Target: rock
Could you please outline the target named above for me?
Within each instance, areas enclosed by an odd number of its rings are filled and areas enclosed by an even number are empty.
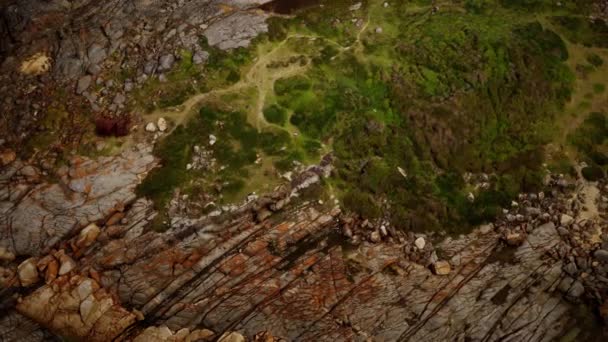
[[[583,284],[580,281],[576,280],[572,285],[568,291],[567,295],[572,298],[579,298],[585,291]]]
[[[486,224],[479,227],[479,230],[481,234],[487,234],[493,231],[494,230],[494,226],[491,222],[490,224]]]
[[[68,273],[76,268],[76,264],[74,260],[70,257],[67,255],[63,253],[61,253],[59,257],[60,266],[58,274],[60,275],[64,275]]]
[[[204,51],[198,51],[193,55],[192,60],[193,64],[197,65],[205,63],[208,61],[210,55],[208,52]]]
[[[558,233],[562,236],[566,236],[570,234],[570,233],[567,228],[561,226],[557,228]]]
[[[146,125],[145,130],[148,132],[153,133],[157,131],[157,127],[155,123],[151,122],[150,122]]]
[[[102,70],[100,66],[96,64],[91,64],[87,69],[87,73],[88,73],[91,75],[95,75],[99,74]]]
[[[608,250],[600,249],[599,249],[594,252],[594,257],[598,260],[605,263],[608,263]]]
[[[573,262],[571,262],[564,266],[564,271],[569,274],[569,275],[574,276],[578,273],[578,269],[575,263]]]
[[[416,247],[420,250],[423,250],[426,244],[426,242],[424,238],[422,237],[420,237],[416,239],[414,243]]]
[[[38,270],[36,264],[36,258],[29,258],[20,264],[17,269],[18,275],[20,282],[23,287],[28,287],[33,285],[39,281]]]
[[[15,259],[15,255],[11,252],[5,247],[0,247],[0,261],[12,261]]]
[[[89,47],[87,55],[88,55],[89,63],[92,64],[98,64],[103,61],[106,57],[107,56],[107,52],[105,48],[104,48],[100,45],[96,43],[94,43]]]
[[[377,34],[379,34],[383,33],[383,31],[382,27],[377,27],[375,30],[376,35]]]
[[[121,93],[117,93],[119,94],[116,94],[113,100],[113,104],[119,105],[123,105],[126,101],[126,98],[124,94]]]
[[[244,336],[237,332],[225,332],[218,340],[218,342],[244,342],[246,341]]]
[[[90,86],[92,82],[92,76],[88,75],[87,75],[80,78],[77,83],[76,93],[79,94],[81,94],[87,90]]]
[[[448,275],[451,271],[451,267],[448,261],[437,261],[433,266],[433,272],[437,275]]]
[[[6,149],[1,152],[0,153],[0,166],[5,166],[11,163],[16,160],[16,154],[13,150],[7,149]]]
[[[473,193],[469,192],[467,196],[467,200],[470,202],[474,202],[475,200],[475,195]]]
[[[518,232],[508,232],[505,239],[508,245],[513,246],[518,246],[522,244],[524,240],[524,236],[522,233]]]
[[[187,341],[204,341],[211,340],[211,338],[216,334],[212,331],[207,329],[198,329],[200,330],[195,330],[192,332],[190,334],[187,338]]]
[[[53,259],[47,264],[45,274],[45,282],[48,284],[55,280],[58,274],[59,267],[59,263],[55,258],[51,258]]]
[[[158,70],[161,71],[166,71],[170,70],[173,66],[175,62],[175,56],[172,54],[168,54],[161,56],[159,59]]]
[[[373,231],[370,235],[370,241],[374,243],[377,243],[381,241],[381,237],[379,232],[377,231]]]
[[[574,218],[571,216],[566,214],[562,214],[560,220],[560,224],[567,227],[568,226],[574,222]]]
[[[210,135],[209,136],[209,145],[212,146],[217,142],[217,137],[212,134]]]
[[[162,117],[158,119],[157,124],[158,129],[160,132],[164,132],[166,131],[168,127],[168,125],[167,121],[163,118]]]
[[[80,231],[78,241],[77,239],[77,244],[80,248],[87,247],[94,243],[101,232],[100,228],[96,224],[92,223]]]

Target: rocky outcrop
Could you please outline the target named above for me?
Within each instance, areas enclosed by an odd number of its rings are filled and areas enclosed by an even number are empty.
[[[585,300],[600,304],[606,300],[606,275],[608,263],[602,257],[606,204],[601,197],[607,190],[581,180],[577,189],[558,178],[549,181],[550,193],[524,195],[494,223],[463,236],[431,242],[431,237],[413,236],[344,216],[338,208],[302,198],[306,188],[314,187],[331,166],[310,168],[276,191],[217,216],[208,216],[197,219],[173,218],[172,228],[162,233],[145,230],[155,213],[150,202],[140,198],[116,217],[107,211],[105,225],[88,226],[49,254],[41,253],[37,268],[47,283],[18,299],[17,311],[56,333],[78,339],[107,340],[113,338],[132,340],[189,341],[200,335],[215,339],[262,336],[260,332],[292,341],[359,340],[505,340],[549,341],[563,334],[563,330],[573,324],[570,303]],[[354,238],[371,230],[379,232],[381,241],[363,242]],[[75,264],[65,272],[47,271],[54,260],[61,269],[67,259]],[[515,234],[521,237],[514,242],[508,237]],[[343,235],[348,224],[351,237]],[[88,175],[93,185],[96,176]]]
[[[10,253],[19,256],[24,255],[37,256],[47,252],[54,246],[87,226],[92,222],[102,221],[115,212],[122,212],[135,198],[135,188],[142,178],[157,163],[151,153],[151,148],[142,145],[113,158],[102,158],[96,161],[76,157],[70,160],[70,166],[58,170],[57,175],[60,179],[60,184],[40,183],[37,171],[29,172],[34,168],[19,161],[15,161],[3,169],[0,174],[0,181],[3,186],[0,192],[0,246]]]

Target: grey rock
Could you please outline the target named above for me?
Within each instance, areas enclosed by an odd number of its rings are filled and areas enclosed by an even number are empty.
[[[572,285],[568,291],[567,295],[572,298],[578,298],[584,294],[585,290],[584,286],[583,285],[580,281],[576,280],[577,281],[574,281]]]
[[[78,80],[76,92],[77,94],[81,94],[89,88],[92,82],[92,77],[89,75],[87,75],[82,77]]]
[[[90,64],[98,64],[102,62],[107,56],[107,50],[102,46],[100,44],[94,43],[89,48],[87,52],[88,59]]]
[[[208,61],[209,57],[210,56],[208,52],[204,51],[198,51],[193,55],[192,60],[193,64],[198,65],[205,63]]]
[[[175,62],[175,56],[172,54],[168,54],[161,56],[159,59],[159,63],[158,70],[161,71],[165,71],[170,70],[173,66]]]
[[[564,271],[569,274],[569,275],[574,276],[578,273],[578,269],[575,263],[574,262],[570,262],[564,267]]]
[[[99,65],[95,64],[91,64],[87,69],[87,73],[91,74],[92,75],[96,75],[100,73],[102,69],[101,68]]]

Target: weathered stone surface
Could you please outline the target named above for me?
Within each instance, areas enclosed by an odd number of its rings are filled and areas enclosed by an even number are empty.
[[[40,255],[70,235],[76,233],[89,223],[105,218],[119,207],[127,204],[135,199],[134,188],[140,181],[140,177],[154,167],[156,162],[150,147],[140,146],[132,150],[129,150],[114,158],[102,158],[99,162],[75,157],[62,180],[63,184],[24,184],[29,190],[25,196],[16,200],[0,222],[0,247],[16,255]],[[10,178],[10,169],[0,170],[2,177]]]
[[[560,336],[562,327],[571,324],[569,300],[578,301],[587,295],[587,288],[595,285],[583,279],[574,279],[569,275],[586,266],[581,254],[574,262],[560,252],[572,240],[586,243],[585,238],[575,231],[565,240],[558,232],[559,215],[547,223],[537,216],[511,222],[505,217],[494,222],[498,228],[447,239],[435,246],[429,242],[415,250],[426,255],[418,260],[425,262],[436,248],[441,251],[441,258],[451,262],[435,260],[432,267],[404,258],[404,246],[416,246],[415,237],[405,238],[403,242],[361,243],[355,247],[346,242],[362,231],[370,235],[369,224],[341,216],[340,210],[324,207],[316,202],[292,203],[291,195],[304,185],[310,186],[319,180],[319,174],[295,175],[292,185],[267,196],[261,196],[227,214],[195,219],[175,218],[169,231],[160,233],[144,230],[154,215],[151,202],[141,199],[132,204],[120,219],[105,220],[113,224],[112,233],[103,238],[104,229],[85,254],[65,249],[79,264],[68,276],[60,276],[21,300],[18,310],[52,330],[74,336],[112,337],[120,334],[128,339],[149,340],[189,340],[201,324],[219,332],[236,332],[251,337],[262,331],[289,340],[411,340],[432,341],[457,340],[463,336],[472,340],[497,340],[504,336],[512,336],[514,340],[544,341]],[[505,246],[503,230],[518,231],[521,224],[530,224],[525,237],[511,247]],[[50,306],[51,310],[72,307],[59,317],[35,313],[34,308]],[[543,200],[538,207],[559,206],[557,200]],[[511,209],[508,215],[516,216],[527,207],[523,205]],[[118,320],[98,318],[101,308],[111,317],[123,317]],[[351,238],[335,235],[345,231],[342,225],[349,225]],[[89,276],[72,275],[88,271]],[[124,321],[134,328],[126,329]]]

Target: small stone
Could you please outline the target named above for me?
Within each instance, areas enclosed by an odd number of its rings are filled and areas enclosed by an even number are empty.
[[[162,117],[158,119],[157,123],[158,129],[160,132],[164,132],[167,130],[168,126],[168,125],[167,121],[163,118]]]
[[[90,246],[94,243],[101,232],[100,228],[96,224],[92,223],[80,231],[78,240],[76,244],[81,248]]]
[[[74,260],[72,258],[65,254],[61,254],[59,259],[60,265],[59,271],[58,274],[60,275],[64,275],[76,268],[76,264]]]
[[[209,145],[212,146],[217,142],[217,137],[212,134],[210,134],[209,137]]]
[[[583,294],[585,290],[584,287],[580,281],[576,280],[572,285],[568,291],[567,295],[572,298],[578,298]]]
[[[566,236],[570,234],[570,233],[567,228],[566,228],[562,226],[561,226],[557,228],[558,233],[562,236]]]
[[[172,54],[168,54],[161,56],[159,59],[159,64],[158,69],[161,71],[166,71],[171,69],[175,61],[175,56]]]
[[[205,63],[209,58],[209,53],[205,51],[197,51],[193,56],[192,63],[193,61],[193,64],[197,65]]]
[[[377,231],[373,231],[370,235],[370,241],[374,243],[377,243],[381,241],[381,237],[379,232]]]
[[[16,160],[16,154],[13,150],[7,149],[6,149],[1,152],[0,153],[0,164],[1,166],[5,166],[11,163]]]
[[[378,27],[375,29],[375,33],[379,34],[383,33],[383,31],[382,27]]]
[[[15,259],[15,255],[11,252],[5,247],[0,247],[0,261],[12,261]]]
[[[155,123],[151,122],[146,125],[145,130],[148,132],[153,133],[157,131],[157,127]]]
[[[78,94],[82,94],[84,92],[90,87],[92,80],[92,76],[88,75],[87,75],[80,78],[77,83],[76,93]]]
[[[194,331],[190,333],[186,340],[189,341],[204,341],[211,340],[211,338],[216,334],[212,331],[207,329],[203,329],[199,330],[194,330]]]
[[[433,272],[437,275],[448,275],[451,271],[451,267],[448,261],[437,261],[433,266]]]
[[[19,279],[23,287],[28,287],[38,282],[39,278],[38,271],[36,265],[36,258],[29,258],[20,264],[17,269]]]
[[[572,216],[566,214],[562,214],[560,220],[561,225],[564,226],[568,226],[573,223],[574,219]]]
[[[246,342],[245,337],[241,334],[237,332],[225,332],[218,340],[218,342]]]
[[[578,273],[578,269],[575,263],[573,262],[571,262],[564,266],[564,271],[569,274],[569,275],[574,276]]]
[[[418,237],[420,238],[416,239],[414,243],[416,247],[420,250],[423,250],[426,244],[426,242],[424,238],[422,237]]]
[[[506,236],[506,241],[508,245],[513,246],[518,246],[522,244],[524,240],[524,237],[522,233],[516,232],[509,232]]]

